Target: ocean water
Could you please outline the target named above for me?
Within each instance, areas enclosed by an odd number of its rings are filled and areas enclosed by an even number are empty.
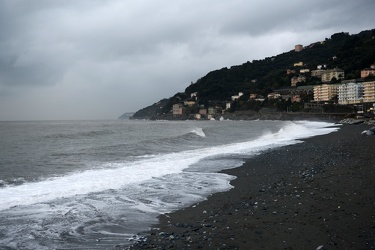
[[[339,128],[330,123],[302,121],[145,121],[112,120],[114,121],[52,121],[30,122],[0,122],[0,249],[112,249],[117,245],[128,246],[133,243],[137,233],[148,229],[157,222],[157,216],[192,204],[203,200],[212,193],[231,189],[230,181],[236,177],[221,173],[220,170],[241,166],[245,160],[269,149],[297,143],[301,143],[301,139],[333,132]]]

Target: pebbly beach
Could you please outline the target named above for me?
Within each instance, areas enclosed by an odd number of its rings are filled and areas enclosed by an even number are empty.
[[[344,123],[337,132],[305,139],[302,143],[273,149],[249,159],[240,167],[223,171],[237,178],[230,183],[234,187],[226,192],[213,194],[204,201],[186,208],[159,216],[159,223],[150,230],[139,235],[139,241],[130,249],[320,249],[375,249],[375,158],[374,151],[375,135],[360,134],[373,126],[363,124],[349,125]]]

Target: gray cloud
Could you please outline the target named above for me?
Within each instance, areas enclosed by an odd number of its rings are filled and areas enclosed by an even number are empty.
[[[347,1],[305,1],[289,0],[278,3],[270,0],[259,1],[251,0],[218,1],[210,0],[199,1],[145,0],[79,0],[56,1],[42,0],[0,0],[0,120],[25,119],[88,119],[115,118],[125,111],[134,111],[186,88],[191,81],[195,81],[211,70],[273,55],[292,49],[295,43],[305,44],[321,40],[336,32],[346,31],[352,33],[374,28],[375,18],[372,12],[375,6],[374,0]]]

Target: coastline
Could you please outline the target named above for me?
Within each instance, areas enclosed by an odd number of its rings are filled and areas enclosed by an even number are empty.
[[[340,113],[320,112],[316,113],[312,112],[289,112],[277,111],[273,109],[265,108],[258,111],[252,110],[237,110],[233,112],[226,112],[222,114],[217,114],[213,115],[215,120],[220,120],[220,118],[232,120],[298,120],[323,121],[332,122],[337,122],[343,119],[350,118],[355,118],[356,114],[354,113]],[[211,120],[207,118],[203,119],[197,119],[193,116],[189,115],[158,114],[146,113],[148,114],[142,115],[130,116],[129,119],[132,120],[198,120]]]
[[[238,177],[230,183],[235,187],[226,192],[213,194],[205,201],[177,211],[159,216],[159,222],[153,229],[138,236],[147,238],[135,244],[131,249],[293,249],[369,249],[375,248],[375,173],[375,163],[373,151],[375,136],[360,135],[362,131],[372,126],[360,124],[358,125],[342,125],[339,131],[306,139],[302,143],[271,150],[248,160],[241,167],[222,171]]]

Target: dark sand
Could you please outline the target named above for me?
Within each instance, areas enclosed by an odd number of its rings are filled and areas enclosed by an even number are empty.
[[[362,131],[372,126],[363,125],[345,125],[337,132],[308,139],[303,143],[276,149],[250,159],[241,167],[225,171],[225,172],[238,178],[230,183],[235,187],[229,191],[212,195],[206,201],[178,211],[160,216],[160,223],[152,230],[143,234],[147,239],[132,247],[136,249],[371,249],[375,248],[375,136],[360,135]]]

